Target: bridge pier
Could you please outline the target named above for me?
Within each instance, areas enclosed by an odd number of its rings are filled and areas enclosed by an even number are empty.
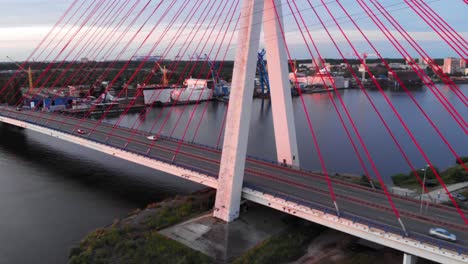
[[[416,256],[406,253],[404,253],[403,260],[403,264],[416,264],[417,258]]]
[[[244,0],[241,12],[239,35],[237,51],[233,75],[225,133],[218,180],[218,186],[215,203],[214,216],[228,222],[232,221],[239,216],[240,203],[241,197],[246,155],[252,104],[252,98],[254,86],[254,81],[256,69],[256,60],[260,37],[263,2],[263,0],[254,0],[250,1]]]
[[[282,14],[282,6],[280,0],[275,1],[276,9],[271,0],[264,0],[264,34],[267,62],[270,84],[270,93],[272,105],[272,113],[275,139],[278,162],[285,163],[299,168],[298,149],[296,135],[294,116],[292,105],[291,88],[289,77],[288,62],[282,30],[284,32]],[[281,20],[281,26],[278,22],[277,16]]]
[[[288,72],[287,57],[285,51],[285,46],[281,30],[282,24],[281,0],[274,0],[277,8],[273,6],[273,0],[244,0],[242,5],[238,44],[233,75],[225,133],[218,182],[218,186],[214,211],[214,216],[228,222],[232,221],[238,217],[241,197],[250,124],[257,55],[259,44],[262,20],[264,25],[270,81],[273,119],[278,162],[299,167],[299,161],[294,118]],[[277,17],[281,18],[279,23]]]

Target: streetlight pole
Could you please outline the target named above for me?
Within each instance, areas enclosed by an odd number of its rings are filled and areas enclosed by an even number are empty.
[[[422,214],[422,197],[424,193],[424,192],[426,177],[427,167],[428,169],[429,165],[426,165],[424,169],[421,169],[421,171],[424,171],[424,174],[422,188],[420,198],[420,214]]]

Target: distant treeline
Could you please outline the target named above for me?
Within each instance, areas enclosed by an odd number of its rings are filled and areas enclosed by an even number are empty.
[[[111,81],[115,79],[115,84],[126,82],[132,78],[130,84],[143,83],[162,83],[162,74],[158,66],[153,62],[149,62],[143,63],[139,61],[133,61],[127,64],[127,61],[109,62],[99,62],[91,61],[89,62],[74,62],[54,63],[34,62],[22,65],[25,69],[32,68],[34,87],[59,87],[69,85],[93,84],[102,81]],[[185,79],[190,77],[197,78],[211,78],[210,65],[205,61],[197,61],[193,62],[185,61],[164,61],[159,64],[169,70],[167,75],[171,84],[182,84]],[[214,62],[218,73],[225,80],[230,81],[232,77],[233,61]],[[8,79],[13,76],[19,67],[12,63],[4,63],[0,65],[0,79]],[[27,72],[22,71],[15,76],[20,86],[27,86]],[[126,68],[122,73],[118,74],[124,66]],[[43,73],[47,70],[46,74]]]
[[[30,67],[32,70],[33,80],[36,87],[59,87],[69,85],[91,84],[102,81],[112,81],[119,73],[122,68],[126,67],[125,71],[117,78],[115,83],[123,83],[128,81],[140,67],[130,84],[143,83],[162,83],[162,73],[154,61],[148,61],[144,63],[140,61],[119,61],[115,62],[109,61],[101,62],[91,61],[87,62],[32,62],[24,63],[23,68],[27,69]],[[182,84],[185,79],[190,77],[197,78],[211,78],[210,64],[203,60],[198,61],[163,61],[159,64],[169,69],[168,76],[170,84]],[[231,81],[234,61],[217,61],[214,64],[221,78],[227,81]],[[9,79],[19,67],[13,63],[0,63],[0,79]],[[22,71],[17,75],[17,79],[20,86],[27,86],[27,73]],[[390,63],[405,63],[404,59],[387,58],[386,61]],[[324,61],[333,64],[339,64],[344,62],[340,59],[331,59],[329,58]],[[294,61],[298,67],[301,63],[311,63],[311,60],[299,59]],[[380,63],[380,59],[368,58],[367,63]],[[361,63],[356,59],[348,59],[349,64],[357,65]],[[443,63],[443,59],[435,59],[436,63],[440,65]],[[291,63],[289,67],[291,71]],[[44,74],[44,70],[48,71]]]

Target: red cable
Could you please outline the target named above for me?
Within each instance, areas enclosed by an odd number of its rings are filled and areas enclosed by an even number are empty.
[[[142,25],[127,43],[123,49],[120,52],[117,57],[114,61],[106,70],[106,72],[114,65],[127,49],[141,31],[143,27],[143,25]],[[136,16],[128,26],[127,29],[130,29],[132,26],[136,21],[143,13],[149,5],[150,4],[152,0],[149,0],[142,8]],[[119,72],[114,78],[105,90],[106,94],[115,82],[120,76],[126,68],[131,60],[132,59],[130,59]],[[97,104],[95,104],[89,110],[83,117],[82,119],[86,119],[92,112],[95,108]],[[125,31],[124,34],[126,34]]]
[[[138,16],[133,20],[132,24],[131,22],[127,29],[131,28],[134,23],[138,18],[139,16]],[[81,119],[81,120],[78,125],[75,126],[75,127],[82,123],[85,119]],[[136,7],[137,2],[136,4],[135,2],[135,4],[130,11],[134,9],[134,7]],[[140,12],[140,16],[141,15],[141,14],[144,10],[143,8]],[[122,34],[127,34],[125,33],[129,30],[127,30]],[[112,65],[108,68],[112,67],[113,63]],[[115,63],[117,60],[114,61],[114,62]],[[130,14],[132,12],[129,12],[129,13]],[[122,23],[124,21],[123,19]]]
[[[102,28],[102,23],[98,28],[98,29],[93,32],[90,37],[77,53],[73,59],[72,57],[72,62],[69,62],[67,66],[53,83],[50,87],[56,87],[65,75],[72,67],[76,65],[74,62],[78,60],[82,55],[84,51],[90,43],[96,37],[96,33],[99,33],[99,28]],[[104,6],[100,14],[98,14],[98,18],[93,24],[89,26],[88,30],[84,34],[85,36],[89,34],[91,30],[95,27],[99,20],[106,17],[105,15],[107,12],[107,16],[112,15],[108,11],[114,9],[109,9],[109,7]],[[65,89],[66,85],[61,85],[61,87],[55,94],[51,99],[54,100],[57,98],[60,92]],[[75,44],[75,45],[68,54],[70,55],[72,51],[80,45],[82,40],[85,38],[81,38],[79,42]],[[75,69],[75,73],[65,82],[67,83],[74,77],[79,70]],[[111,3],[113,4],[117,3],[116,0]],[[45,83],[43,86],[47,85]],[[112,2],[107,2],[110,3]]]
[[[197,48],[195,49],[195,53],[201,53],[199,54],[205,53],[206,46],[210,40],[212,34],[215,30],[221,17],[222,16],[218,16],[214,25],[212,26],[215,16],[213,16],[210,22],[208,22],[207,26],[202,36],[198,42]],[[221,33],[221,29],[220,29],[216,38],[209,52],[207,57],[203,63],[197,77],[196,85],[203,72],[212,52],[220,33]],[[178,125],[183,113],[184,113],[191,97],[193,93],[194,89],[192,89],[190,93],[187,101],[183,107],[182,111],[180,111],[178,119],[175,124],[169,136],[171,138],[173,134]],[[200,52],[197,52],[199,46],[204,38],[209,28],[211,28],[210,32]],[[222,4],[224,4],[223,0],[222,0],[216,10],[215,15],[223,5],[224,6],[221,12],[222,14],[227,6]],[[190,123],[193,118],[193,112],[192,110],[192,114],[187,125],[185,129],[184,136],[182,137],[182,141],[184,139],[186,132]],[[197,108],[200,98],[203,93],[204,89],[203,89],[196,101],[195,106],[193,110]],[[191,76],[197,64],[198,63],[194,63],[188,75]],[[203,24],[205,23],[203,20]]]
[[[227,117],[227,112],[229,105],[229,101],[226,106],[224,115],[220,128],[219,134],[217,138],[216,148],[219,149],[219,146],[223,132],[224,131]]]
[[[83,28],[102,5],[105,2],[102,0],[100,0],[93,9],[87,16],[81,24],[78,30],[73,34],[72,38],[68,41],[55,58],[54,61],[66,50],[71,43],[72,41]],[[31,95],[33,97],[39,94],[45,87],[47,83],[53,75],[56,72],[52,72],[49,76],[43,83],[44,84],[40,85],[38,90]],[[39,83],[46,74],[50,69],[54,63],[55,62],[51,62],[44,72],[41,75],[36,82],[36,86],[40,84]],[[56,70],[60,69],[61,66],[66,62],[66,58],[70,55],[70,51],[58,65]],[[90,5],[87,10],[89,10],[89,8],[93,5]],[[81,42],[82,38],[80,38]]]
[[[396,138],[388,125],[372,100],[361,82],[359,78],[354,71],[351,65],[350,65],[337,44],[335,40],[330,33],[326,27],[322,19],[318,17],[319,20],[322,25],[322,27],[326,30],[327,34],[340,54],[342,58],[347,65],[348,69],[356,80],[361,89],[364,93],[371,105],[394,142],[403,156],[418,181],[423,188],[423,190],[427,192],[427,188],[423,184],[419,176],[416,172],[416,168],[412,164],[400,144],[396,139]],[[340,100],[342,105],[345,105],[340,94],[337,91],[337,95]],[[314,44],[314,42],[309,31],[309,37]],[[295,2],[293,3],[298,11],[299,11]],[[317,47],[315,47],[318,54],[319,52]],[[355,125],[354,127],[357,134],[357,129]],[[302,14],[298,12],[301,16],[302,19]],[[351,118],[348,111],[349,118]],[[304,19],[303,21],[304,25],[305,25]]]
[[[96,30],[93,35],[83,48],[87,49],[92,43],[94,40],[94,43],[91,48],[89,48],[86,54],[82,55],[85,58],[89,58],[94,57],[98,50],[95,46],[99,43],[101,44],[106,43],[102,39],[107,36],[107,33],[111,26],[123,10],[123,7],[127,4],[129,0],[126,0],[119,8],[115,14],[113,11],[119,5],[116,5],[110,9],[108,14],[105,20],[97,27],[101,30]],[[78,69],[73,69],[73,74],[69,77],[67,81],[61,85],[63,88],[68,87],[73,82],[75,86],[77,81],[76,78],[78,75],[82,83],[85,79],[82,74],[86,69],[85,67],[89,66],[89,62],[83,62],[79,64]],[[113,2],[116,4],[121,1],[119,0]],[[99,34],[96,40],[96,34]],[[108,37],[108,42],[111,39]]]
[[[102,68],[102,66],[107,66],[104,72],[100,78],[102,81],[107,75],[107,73],[117,61],[115,59],[111,62],[108,61],[112,59],[110,57],[118,45],[130,30],[136,21],[132,20],[128,26],[119,34],[119,37],[115,38],[113,37],[117,32],[124,24],[127,19],[131,16],[141,0],[137,0],[126,13],[108,36],[107,41],[101,44],[98,49],[99,50],[98,54],[95,54],[94,59],[96,62],[92,68],[88,73],[83,79],[83,81],[78,85],[80,85],[89,80],[95,69]],[[104,51],[105,47],[112,41],[110,40],[114,40],[112,44],[107,49],[105,53],[101,56],[102,51]]]
[[[453,91],[457,96],[465,105],[466,106],[468,106],[467,100],[468,101],[467,97],[461,92],[459,87],[452,81],[448,75],[443,72],[439,65],[432,63],[431,66],[435,66],[435,70],[434,71]],[[416,46],[418,46],[422,53],[424,53],[424,56],[429,57],[422,47],[415,41],[414,40],[401,26],[397,21],[396,22],[402,30],[404,32],[406,32],[406,34],[413,42]],[[377,2],[380,7],[391,17],[392,17],[387,10],[384,9],[380,3]],[[438,14],[437,16],[444,22],[453,30],[453,28],[448,25]],[[442,25],[442,26],[446,32],[451,33],[446,27]],[[439,93],[443,96],[441,92],[440,91],[436,89]],[[459,36],[457,32],[455,30],[455,33]],[[412,45],[417,51],[418,49],[416,48]],[[463,37],[461,41],[464,41]],[[465,49],[468,49],[468,47],[465,47]],[[375,2],[373,5],[376,6]],[[462,46],[463,44],[459,42]],[[431,14],[427,14],[428,16]],[[421,54],[419,51],[417,52]]]
[[[151,34],[152,36],[153,31],[151,31],[146,37],[139,47],[134,53],[109,84],[105,90],[106,94],[114,84],[129,65],[131,63],[132,59],[146,42]],[[123,54],[139,34],[142,30],[151,17],[153,17],[156,12],[159,8],[163,1],[161,1],[156,6],[151,13],[144,22],[138,29],[131,38],[125,46],[123,50],[119,53],[119,57],[123,55]],[[94,131],[96,126],[101,123],[104,118],[107,114],[112,106],[109,106],[104,112],[98,123],[93,127],[92,131]],[[145,6],[142,9],[134,20],[136,21],[139,16],[143,13],[149,5],[152,0],[149,0]],[[97,104],[94,104],[91,108],[83,118],[82,120],[86,119],[90,114],[91,116],[92,111],[96,108]],[[122,89],[121,93],[124,91]]]
[[[195,17],[190,15],[197,12],[201,5],[202,1],[197,0],[196,4],[199,5],[193,5],[191,9],[178,30],[170,42],[170,45],[166,46],[162,58],[158,61],[162,63],[163,58],[165,58],[182,34],[183,28],[185,28],[190,20],[188,19]],[[171,26],[176,20],[180,15],[181,13],[186,7],[189,2],[185,0],[183,7],[178,9],[177,14],[173,18],[166,28],[165,31],[161,36],[161,37],[155,45],[154,48],[159,44],[165,35],[167,31],[171,28]],[[142,122],[135,128],[137,121],[136,119],[131,128],[133,129],[133,134],[134,136],[139,127],[143,124]],[[143,83],[145,84],[150,81],[154,74],[152,70],[147,76]],[[145,119],[147,114],[146,109],[143,109],[140,113],[143,120]],[[162,88],[161,90],[155,99],[151,104],[150,107],[154,105],[162,92]],[[188,37],[184,42],[183,47],[188,42]],[[171,66],[174,65],[175,62],[171,62]],[[152,95],[150,99],[153,99],[153,95]],[[180,58],[178,61],[180,61],[182,59]]]
[[[74,7],[78,0],[74,0],[70,5],[65,12],[49,31],[46,35],[35,48],[32,52],[20,66],[24,68],[29,61],[49,37],[52,33],[68,14],[72,9]],[[19,73],[21,71],[16,71],[13,75],[2,88],[0,91],[1,94],[16,77]],[[46,48],[47,50],[48,44],[44,49],[38,56],[39,57]],[[74,16],[72,14],[72,16],[70,18]],[[54,38],[53,36],[52,41]]]
[[[387,198],[397,219],[400,221],[400,216],[399,212],[394,203],[393,200],[388,192],[388,191],[385,184],[377,170],[376,166],[371,158],[370,159],[371,156],[366,147],[364,150],[369,159],[369,160],[374,171],[375,172],[378,179]],[[339,28],[341,31],[341,29],[340,25],[336,22],[335,18],[331,12],[330,11],[328,7],[324,2],[325,1],[321,0],[322,3],[326,9],[329,14],[335,22]],[[313,8],[315,15],[321,20],[320,16],[318,14],[315,9],[316,8]],[[307,0],[310,6],[312,6],[310,2],[310,0]],[[328,29],[325,28],[325,29],[328,33]],[[342,30],[342,34],[344,35],[344,33]],[[323,21],[322,24],[323,26]]]
[[[431,167],[431,169],[438,179],[440,183],[441,183],[445,190],[451,198],[459,213],[462,217],[464,221],[468,224],[468,220],[467,220],[462,212],[447,189],[437,172],[420,146],[414,136],[408,128],[395,108],[391,102],[385,94],[376,80],[372,78],[373,81],[377,86],[383,95],[385,99],[393,111],[396,115],[416,146],[423,156],[426,161]],[[337,22],[336,23],[345,38],[352,48],[353,50],[365,67],[367,72],[373,76],[366,65],[363,62],[361,57],[344,32]],[[366,35],[364,34],[360,28],[351,17],[344,7],[343,7],[339,1],[337,1],[341,8],[347,15],[351,20],[356,27],[361,33],[365,37],[366,41],[371,45],[376,52],[376,50],[372,43],[368,39]],[[326,7],[328,12],[330,10]],[[384,61],[382,57],[382,61]]]
[[[421,74],[423,71],[414,61],[411,64],[411,66],[416,73],[427,86],[436,97],[439,101],[466,133],[468,131],[464,128],[467,124],[455,108],[450,103],[447,99],[437,88],[433,82],[425,73]],[[421,47],[402,27],[381,5],[377,2],[380,7],[384,10],[386,14],[384,14],[380,8],[371,0],[371,1],[376,7],[395,28],[409,43],[418,53],[421,56],[425,56],[429,57]],[[410,57],[409,53],[398,43],[392,33],[388,29],[388,28],[381,23],[385,29],[393,38],[398,45],[403,50],[407,57]],[[455,93],[464,104],[468,106],[466,98],[462,99],[455,91]],[[446,83],[452,90],[456,89],[452,86],[453,82],[446,82]],[[458,117],[463,124],[457,121],[454,114]],[[443,79],[448,78],[449,77],[445,75],[440,77]],[[448,108],[452,109],[453,114]],[[403,53],[399,53],[404,56]]]
[[[136,131],[137,130],[133,130],[131,138],[135,135]],[[172,22],[175,22],[175,19],[179,16],[177,15],[173,18]],[[150,73],[148,77],[148,79],[151,78],[152,73]],[[196,12],[201,5],[198,5],[197,9],[194,11]],[[176,39],[181,36],[179,35],[181,34],[175,34],[178,35]],[[179,9],[179,13],[184,9],[182,8],[183,9]],[[168,25],[167,30],[169,30],[170,26],[169,27]],[[189,17],[189,16],[188,17],[187,15],[186,22]],[[185,6],[187,3],[189,2],[185,2]],[[182,33],[182,30],[180,30],[180,33]],[[190,13],[188,14],[191,15],[189,14],[194,13],[193,12]],[[175,44],[175,41],[172,43]],[[153,47],[156,48],[156,45]],[[114,128],[116,127],[114,124]],[[192,11],[193,11],[193,9],[195,6],[192,9]],[[152,146],[154,145],[153,143]],[[149,54],[148,55],[149,57]],[[145,114],[146,116],[146,113]],[[127,143],[128,145],[128,142]]]
[[[192,110],[191,115],[187,124],[184,130],[183,135],[179,143],[175,152],[174,153],[173,160],[175,159],[185,138],[187,132],[190,125],[192,121],[196,110],[199,104],[200,99],[203,93],[200,93],[195,106]],[[225,23],[227,19],[225,16],[225,19],[211,48],[208,54],[211,54],[220,36]],[[210,56],[207,56],[206,60],[203,65],[201,69],[197,78],[198,79],[200,78],[208,60],[210,60]],[[221,41],[219,45],[218,49],[213,60],[214,61],[218,60],[218,56],[222,46],[223,41]],[[213,29],[208,37],[209,40],[212,34],[217,26],[219,21],[220,15],[214,24]],[[232,2],[229,12],[233,16],[235,12],[232,12],[232,8],[234,7],[234,2]],[[185,109],[189,102],[187,102],[183,110],[179,115],[179,121]],[[230,23],[224,32],[223,40],[227,33],[230,26]],[[207,79],[211,73],[209,71],[205,78]],[[213,87],[213,90],[209,93],[212,97],[213,91],[216,87]],[[226,8],[226,4],[221,12],[222,14]],[[174,131],[177,126],[177,123],[172,130]],[[239,2],[237,0],[236,9]],[[189,99],[192,98],[190,94]],[[208,103],[204,104],[208,106]],[[216,85],[216,83],[213,84]],[[201,90],[204,91],[204,89]],[[211,22],[210,25],[211,27]]]
[[[226,49],[220,66],[218,70],[218,77],[220,72],[220,71],[224,62],[226,59],[227,53],[231,45],[234,34],[236,31],[238,25],[239,19],[238,19],[235,25],[229,41]],[[192,141],[193,143],[197,135],[208,106],[206,103],[202,112],[201,116],[193,136]],[[233,19],[233,17],[236,12],[232,12],[232,15],[227,28],[229,28],[231,23]],[[221,41],[223,44],[227,33],[226,31]],[[238,10],[237,9],[239,2],[238,0],[236,6],[234,10]],[[216,58],[218,55],[217,53]],[[240,18],[240,13],[239,16]],[[219,49],[218,52],[220,51]]]
[[[210,0],[209,3],[204,9],[200,15],[200,16],[195,24],[199,26],[194,35],[195,26],[194,29],[193,27],[190,33],[187,37],[185,41],[184,46],[187,41],[192,42],[194,38],[199,31],[203,23],[199,22],[202,20],[205,21],[209,13],[205,14],[207,10],[209,4],[212,4]],[[189,65],[189,63],[187,63],[184,68],[178,80],[177,85],[181,83],[182,79],[183,79]],[[148,133],[152,133],[152,131],[158,122],[161,117],[163,113],[163,111],[161,111]],[[169,115],[166,116],[168,117],[164,120],[163,124],[157,134],[157,136],[159,136],[163,127],[164,127],[168,120]],[[190,45],[188,45],[182,50],[184,50],[181,56],[185,56],[185,54],[187,51]],[[175,106],[179,98],[179,96],[172,104],[172,106]],[[180,60],[179,60],[174,67],[173,70],[177,67]],[[168,111],[171,112],[175,108],[172,108]],[[201,18],[205,16],[203,19]],[[171,73],[170,78],[172,75]],[[180,53],[177,54],[180,55]]]
[[[424,1],[420,1],[419,5],[422,11],[423,9],[437,21],[436,17],[437,19],[438,17],[438,21],[442,26],[445,30],[445,32],[450,33],[453,37],[458,39],[460,44],[464,46],[466,50],[467,48],[468,50],[468,42],[452,27],[451,27],[449,23],[445,20],[426,3]],[[427,8],[422,7],[421,3],[422,4]],[[453,35],[454,33],[456,36]]]
[[[348,69],[355,79],[371,105],[376,113],[389,134],[403,156],[421,186],[423,186],[424,191],[427,192],[427,188],[423,185],[422,181],[416,171],[416,170],[410,161],[409,158],[403,150],[402,146],[397,140],[394,134],[378,109],[375,104],[372,100],[364,86],[361,82],[359,77],[356,74],[354,70],[351,65],[346,58],[333,37],[327,29],[323,22],[322,25],[326,31],[329,37],[338,51],[340,55],[346,64]]]
[[[426,22],[426,24],[432,28],[451,48],[461,57],[466,60],[467,59],[463,56],[467,56],[467,55],[466,51],[460,48],[457,43],[453,43],[452,45],[453,40],[448,35],[449,40],[445,37],[435,28],[433,24],[435,24],[429,21],[421,14],[417,11],[415,7],[408,2],[408,0],[404,0],[407,5],[422,19]],[[459,50],[456,49],[453,45],[453,44],[459,48],[465,55],[462,55]]]
[[[204,24],[205,23],[205,19],[208,17],[209,13],[207,13],[204,20],[201,23],[197,22],[197,24],[200,24],[200,26],[197,31],[197,34],[200,29],[201,25]],[[208,6],[209,5],[207,5],[204,10],[203,13],[207,10]],[[203,39],[207,31],[205,31],[202,38],[200,39]],[[184,72],[180,75],[182,76],[186,73]],[[218,11],[221,6],[221,4],[218,7]],[[156,118],[155,125],[158,121]],[[212,20],[216,17],[214,16],[213,15]],[[198,42],[198,46],[200,44],[199,40]],[[193,35],[196,36],[196,34]],[[175,69],[176,68],[172,69],[175,70]],[[219,15],[218,18],[220,17]],[[193,40],[192,38],[192,40],[191,43]],[[217,13],[216,11],[215,13]],[[210,2],[211,4],[211,1]]]
[[[166,56],[170,49],[168,47],[172,47],[175,43],[182,33],[183,29],[188,23],[188,19],[194,17],[189,15],[193,14],[196,6],[195,13],[201,5],[201,2],[197,1],[198,6],[194,4],[190,12],[189,12],[181,26],[171,41],[172,43],[164,50],[162,58],[158,61],[162,63],[163,58]],[[185,1],[182,8],[179,8],[177,12],[172,19],[164,31],[160,36],[159,40],[155,43],[145,59],[147,59],[149,56],[156,48],[164,38],[166,34],[179,17],[182,12],[186,7],[189,2]],[[148,82],[153,76],[153,71],[151,71],[145,79],[144,83]],[[123,118],[123,114],[115,125],[116,127]],[[164,15],[165,16],[169,10],[169,8]],[[174,1],[171,6],[172,7],[175,3]],[[136,123],[137,119],[133,126],[133,128]],[[133,132],[136,133],[136,128]],[[140,114],[145,110],[144,108]],[[162,21],[161,19],[158,23]],[[145,115],[146,117],[146,112]]]
[[[77,35],[83,28],[91,18],[93,15],[102,4],[104,0],[100,0],[86,17],[78,28],[72,35],[72,36],[66,43],[45,70],[37,79],[35,83],[36,88],[38,86],[43,89],[43,87],[39,85],[40,81],[42,80],[52,67],[55,63],[53,62],[56,61],[68,47]],[[71,32],[73,28],[75,28],[77,24],[80,20],[79,20],[75,22],[75,24],[67,31],[66,36],[70,32]],[[82,17],[84,16],[93,5],[91,4],[82,15]],[[59,65],[57,68],[58,70],[62,64],[65,62],[65,58]]]
[[[48,48],[53,42],[58,35],[71,20],[84,5],[84,0],[81,4],[70,17],[60,28],[55,34],[55,36],[50,40],[45,49],[43,49],[39,55],[38,54],[37,58],[40,58],[42,55]],[[77,4],[77,0],[75,0],[73,4],[71,5],[75,5],[76,2]],[[60,23],[63,18],[62,18],[60,19],[59,19],[58,23]],[[47,60],[47,59],[49,56],[45,56],[47,57],[43,60]],[[69,11],[71,10],[67,10],[67,12]],[[48,54],[50,55],[50,53]]]
[[[326,87],[327,93],[330,99],[343,127],[356,155],[357,155],[359,162],[364,171],[365,175],[373,188],[374,186],[369,172],[367,169],[354,141],[335,102],[331,90],[330,92],[326,83],[324,76],[320,73],[320,77],[323,83],[323,86]],[[324,67],[328,78],[329,78],[334,90],[340,101],[342,107],[345,111],[348,118],[353,127],[356,134],[359,138],[361,142],[361,147],[366,148],[362,139],[354,124],[353,120],[349,114],[348,110],[342,99],[340,94],[337,89],[335,82],[333,81],[330,73],[326,67]],[[321,69],[314,58],[313,53],[308,44],[308,42],[301,27],[292,7],[288,0],[287,3],[295,21],[297,26],[300,31],[305,44],[315,66],[316,72],[319,73]],[[293,2],[294,5],[307,33],[312,44],[321,62],[325,66],[325,62],[318,49],[307,27],[304,19],[297,6],[295,2]]]
[[[67,21],[65,24],[63,24],[60,30],[56,32],[55,36],[51,39],[49,43],[46,47],[39,55],[40,57],[42,54],[49,46],[61,30],[71,20],[83,6],[84,4],[84,2],[83,2]],[[45,60],[48,60],[50,55],[60,42],[59,40],[55,46],[49,53],[46,57]],[[80,18],[86,14],[86,13],[92,5],[90,5],[83,14],[81,14]],[[52,63],[51,61],[46,69],[51,66],[53,62]],[[79,20],[72,26],[72,28],[75,27]],[[65,34],[67,34],[72,30],[70,30]],[[35,86],[34,84],[32,85],[37,87],[37,83]],[[53,61],[56,59],[56,58],[52,60]],[[32,91],[28,91],[28,93],[30,92]],[[23,83],[26,84],[26,83],[27,82]],[[44,72],[43,74],[45,74]]]
[[[124,85],[124,89],[118,94],[118,97],[120,97],[125,89],[127,89],[129,84],[133,81],[137,74],[142,68],[145,64],[154,50],[158,45],[159,41],[154,44],[152,48],[145,57],[138,67],[134,72],[134,73]],[[173,0],[169,7],[168,7],[164,13],[160,18],[156,24],[155,24],[145,40],[140,46],[137,50],[138,51],[144,44],[149,37],[150,36],[154,33],[154,31],[160,23],[166,16],[173,7],[177,0]],[[128,112],[136,101],[138,95],[136,95],[132,102],[128,104],[128,105],[116,123],[113,127],[112,131],[108,134],[109,136],[113,134],[114,129],[117,128],[123,118]],[[98,123],[99,124],[103,121],[105,116],[106,116],[107,112],[101,117],[101,118]],[[171,28],[168,25],[167,29]],[[176,16],[173,17],[177,17],[177,14]],[[164,36],[164,34],[161,35]],[[162,39],[161,37],[160,40]]]
[[[306,116],[309,128],[312,135],[314,144],[317,151],[322,169],[327,180],[327,183],[331,198],[337,210],[338,215],[339,213],[338,207],[336,203],[336,197],[330,179],[320,148],[318,142],[315,132],[313,128],[312,123],[303,98],[301,88],[297,87],[298,92],[300,97],[304,112]],[[287,55],[288,55],[290,65],[294,74],[295,80],[297,84],[297,77],[295,73],[295,68],[293,64],[288,46],[286,41],[282,24],[274,0],[270,0],[272,1],[277,21],[278,22],[281,34],[281,37],[284,43]]]
[[[97,70],[101,67],[106,65],[106,64],[110,59],[110,55],[115,49],[123,38],[130,30],[136,21],[135,20],[131,21],[129,25],[124,29],[110,46],[100,60],[98,58],[101,54],[101,53],[110,42],[114,39],[113,37],[119,29],[123,26],[125,21],[129,18],[139,4],[140,0],[137,0],[131,7],[114,28],[111,33],[107,37],[107,41],[105,41],[99,45],[98,50],[99,50],[98,54],[93,53],[94,59],[96,61],[94,65],[88,72],[78,85],[81,85],[85,82],[89,82],[91,75]],[[107,77],[108,73],[118,61],[118,59],[114,59],[113,61],[108,63],[103,73],[99,77],[98,81],[94,81],[94,85],[98,82],[102,81]],[[87,96],[91,95],[91,91],[90,89],[86,95]],[[127,0],[125,5],[128,5],[128,0]],[[77,116],[76,112],[73,116]]]
[[[379,11],[383,10],[397,26],[396,26],[387,18],[395,28],[401,29],[405,34],[411,41],[411,42],[405,37],[412,46],[421,56],[430,57],[418,43],[413,39],[409,33],[404,30],[404,29],[388,11],[378,2],[374,2],[373,4],[375,7],[377,3],[380,7]],[[435,67],[434,73],[435,71],[439,76],[456,94],[465,105],[468,106],[468,100],[466,96],[461,92],[459,88],[450,78],[447,74],[443,73],[439,65],[435,64],[431,64]],[[398,30],[402,35],[402,33]],[[437,88],[436,91],[441,92],[437,90]]]
[[[400,84],[405,90],[415,104],[438,134],[440,137],[449,148],[450,150],[456,158],[461,164],[461,166],[465,168],[466,172],[468,169],[465,164],[461,161],[461,159],[457,154],[450,144],[442,134],[440,131],[427,114],[422,108],[414,97],[403,84],[400,79],[396,76],[395,77]],[[388,32],[389,32],[387,28],[380,21],[381,20],[375,21],[374,19],[375,13],[374,16],[369,15],[374,22],[382,31],[385,35],[391,42],[398,51],[401,52],[395,44],[395,42],[399,45],[403,51],[405,49],[394,39],[394,41],[393,41],[388,37],[386,31]],[[379,53],[379,56],[390,71],[390,68],[386,61],[382,58]],[[383,25],[383,27],[387,30],[385,31],[384,32],[380,26],[381,25]],[[373,49],[377,52],[378,51],[374,48],[376,47],[370,43]],[[395,37],[390,33],[389,33],[393,38]],[[364,3],[365,6],[369,9],[367,5]],[[367,13],[367,10],[363,8]],[[405,50],[406,54],[409,54],[406,52]],[[404,56],[402,53],[401,54]]]

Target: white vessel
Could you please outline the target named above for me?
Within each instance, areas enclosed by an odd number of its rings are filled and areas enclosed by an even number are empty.
[[[307,77],[307,84],[310,86],[323,86],[324,88],[333,89],[333,84],[335,85],[337,89],[344,89],[349,88],[349,81],[348,79],[341,76],[330,76],[326,74],[317,73],[316,75]]]
[[[337,89],[342,89],[349,88],[349,80],[341,76],[336,76],[327,74],[327,69],[324,68],[312,76],[307,76],[302,73],[290,73],[289,78],[292,83],[298,83],[302,86],[317,87],[322,87],[330,89],[333,89],[333,83]]]
[[[173,89],[171,96],[172,100],[178,103],[182,103],[202,101],[211,100],[213,95],[213,81],[204,79],[196,79],[190,78],[185,80],[184,87],[180,88]]]
[[[137,87],[138,89],[142,89],[144,100],[144,104],[147,105],[151,105],[155,104],[157,105],[166,104],[171,102],[171,94],[174,90],[174,88],[172,87],[166,87],[158,85],[152,84],[154,85],[138,85]]]

